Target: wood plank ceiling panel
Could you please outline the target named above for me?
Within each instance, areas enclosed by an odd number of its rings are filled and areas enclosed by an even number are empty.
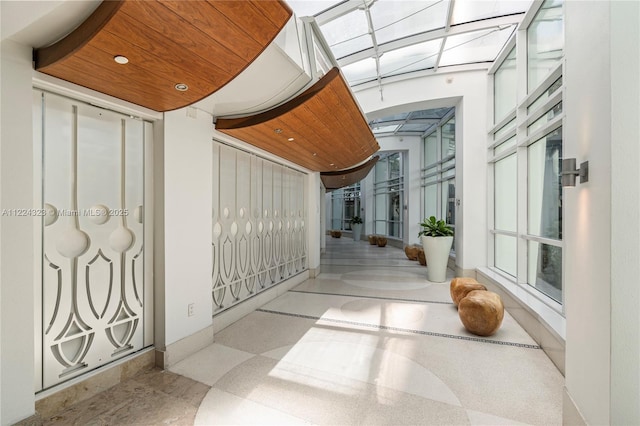
[[[379,156],[375,156],[365,163],[350,169],[338,172],[324,172],[320,174],[321,179],[327,191],[328,192],[354,184],[360,181],[366,177],[379,159]]]
[[[337,68],[333,68],[315,84],[302,94],[284,104],[269,111],[249,117],[227,119],[219,118],[216,123],[216,129],[309,169],[322,172],[347,169],[363,162],[378,150],[379,146],[354,98],[350,89]]]
[[[225,85],[246,68],[274,39],[292,15],[291,9],[281,0],[248,0],[240,1],[123,0],[119,1],[104,1],[88,19],[66,37],[53,45],[34,51],[35,67],[39,71],[157,111],[168,111],[186,106],[205,98]],[[116,63],[113,59],[119,55],[124,56],[130,61],[124,65]],[[180,83],[188,85],[188,91],[179,91],[174,87]]]

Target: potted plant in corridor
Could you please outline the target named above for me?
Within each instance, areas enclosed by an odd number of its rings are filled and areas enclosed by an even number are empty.
[[[424,220],[420,225],[422,229],[419,233],[422,243],[427,263],[427,280],[434,282],[444,282],[446,279],[446,273],[450,251],[451,251],[453,240],[453,230],[451,226],[446,224],[445,220],[436,220],[435,215],[429,218]]]
[[[352,229],[352,233],[354,241],[360,241],[361,238],[362,228],[363,221],[361,217],[357,216],[354,216],[351,220]]]

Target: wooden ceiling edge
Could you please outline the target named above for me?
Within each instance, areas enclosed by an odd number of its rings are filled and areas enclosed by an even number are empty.
[[[300,94],[272,109],[257,114],[236,118],[223,118],[221,117],[216,120],[216,129],[222,129],[231,130],[245,127],[249,127],[264,123],[279,117],[291,111],[297,107],[303,104],[314,96],[327,86],[336,78],[341,76],[338,68],[334,67],[315,83]],[[355,102],[355,99],[351,99]]]
[[[123,4],[122,0],[116,1],[103,1],[98,7],[86,20],[70,33],[62,39],[49,46],[34,50],[35,69],[39,71],[51,65],[72,55],[94,38],[119,10]]]
[[[365,163],[348,170],[344,170],[342,173],[338,172],[321,172],[320,174],[321,180],[327,192],[330,192],[353,184],[364,179],[379,160],[379,156],[375,156]],[[334,183],[338,179],[339,184]]]
[[[339,176],[350,173],[354,173],[359,171],[365,169],[370,166],[371,163],[375,164],[379,160],[379,156],[377,155],[370,158],[365,162],[352,168],[341,170],[335,171],[321,172],[321,176]]]

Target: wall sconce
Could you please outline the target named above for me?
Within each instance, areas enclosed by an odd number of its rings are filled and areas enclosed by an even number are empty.
[[[581,163],[580,168],[576,169],[576,158],[571,158],[569,159],[563,159],[562,162],[561,178],[562,186],[563,187],[571,186],[572,187],[576,185],[576,176],[580,176],[580,183],[584,183],[588,181],[589,172],[588,161]]]

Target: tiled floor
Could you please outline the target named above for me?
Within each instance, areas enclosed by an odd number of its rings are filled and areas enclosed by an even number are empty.
[[[86,401],[74,408],[80,417],[67,413],[49,421],[55,423],[80,424],[190,424],[215,425],[248,424],[312,424],[353,425],[358,424],[467,425],[561,424],[563,377],[539,347],[507,313],[501,329],[490,338],[480,338],[465,331],[449,298],[448,283],[432,283],[426,280],[426,269],[406,259],[402,250],[388,246],[383,248],[342,238],[328,240],[327,252],[322,258],[322,273],[223,330],[215,336],[215,343],[172,367],[170,372],[150,372],[105,393],[114,406],[106,410],[94,410],[91,402]],[[162,375],[192,379],[191,385],[145,387]],[[140,397],[138,403],[131,405],[131,400]]]

